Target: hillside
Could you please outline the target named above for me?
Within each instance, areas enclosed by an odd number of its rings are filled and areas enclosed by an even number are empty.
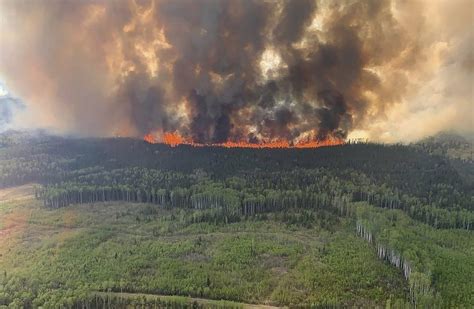
[[[104,303],[118,307],[159,304],[212,307],[263,305],[280,306],[358,306],[413,305],[430,307],[474,306],[474,287],[471,282],[474,272],[474,238],[473,185],[459,170],[455,159],[416,146],[365,144],[357,144],[311,149],[252,149],[180,146],[172,147],[125,138],[99,139],[79,139],[45,136],[38,138],[23,138],[0,147],[0,186],[4,188],[0,203],[0,246],[4,249],[0,259],[0,305],[33,307],[82,306],[101,307]],[[236,303],[213,302],[225,299]],[[472,162],[462,161],[471,168]]]
[[[473,153],[474,149],[474,140],[472,136],[466,137],[454,133],[442,132],[436,135],[426,138],[415,144],[421,148],[430,153],[438,155],[443,155],[453,159],[458,159],[464,161],[473,161],[474,159]]]

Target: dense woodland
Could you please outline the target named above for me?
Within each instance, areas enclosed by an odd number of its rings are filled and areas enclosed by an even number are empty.
[[[450,266],[439,266],[446,261],[429,255],[429,248],[420,238],[420,230],[434,239],[446,231],[462,231],[471,237],[474,226],[474,174],[470,172],[474,164],[467,156],[451,157],[448,150],[436,151],[432,149],[447,149],[427,141],[413,145],[352,144],[314,149],[248,149],[180,146],[172,147],[125,138],[99,139],[81,139],[54,137],[43,135],[31,137],[11,133],[2,135],[0,146],[0,188],[36,182],[35,197],[41,202],[44,209],[55,211],[65,208],[101,203],[120,202],[145,204],[146,208],[134,219],[138,224],[151,222],[158,211],[185,211],[180,218],[184,225],[207,224],[222,226],[252,220],[274,220],[298,228],[320,228],[333,233],[347,224],[354,234],[366,241],[376,256],[399,271],[409,288],[400,306],[411,304],[432,307],[474,305],[474,289],[468,278],[460,278],[458,283],[446,281]],[[464,258],[473,252],[467,251],[447,259],[467,266],[465,276],[473,275],[474,265]],[[91,300],[103,303],[105,299],[94,296]],[[405,235],[407,242],[402,242],[400,233]],[[338,305],[338,301],[325,303]],[[238,297],[229,300],[246,300]],[[209,292],[209,297],[219,297]],[[115,299],[106,301],[124,301]],[[189,293],[194,296],[204,295]]]

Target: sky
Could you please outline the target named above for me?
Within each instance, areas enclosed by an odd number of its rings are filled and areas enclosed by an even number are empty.
[[[474,0],[432,0],[322,1],[304,0],[282,1],[221,0],[65,1],[0,0],[0,128],[46,128],[55,132],[88,136],[142,136],[152,133],[158,141],[167,133],[175,133],[199,143],[219,143],[229,141],[264,143],[284,140],[292,143],[338,139],[362,138],[382,142],[411,142],[444,130],[474,134],[473,85]]]

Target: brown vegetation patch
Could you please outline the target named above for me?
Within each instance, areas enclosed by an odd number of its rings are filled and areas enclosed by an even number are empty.
[[[189,253],[183,256],[183,260],[194,262],[207,262],[211,259],[209,257],[203,254],[192,252],[194,253]]]
[[[27,184],[20,186],[1,189],[0,190],[0,202],[4,202],[8,201],[24,199],[33,198],[34,194],[34,184]]]
[[[4,241],[12,238],[14,234],[16,234],[24,230],[26,226],[28,215],[27,211],[14,211],[0,216],[0,226],[3,228],[0,228],[0,243],[1,245]]]
[[[262,256],[264,260],[263,261],[265,268],[270,269],[285,269],[286,271],[287,258],[282,256],[276,256],[267,254],[263,254]]]

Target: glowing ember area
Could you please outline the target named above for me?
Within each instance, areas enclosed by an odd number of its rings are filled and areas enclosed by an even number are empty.
[[[294,144],[283,140],[258,143],[253,143],[242,141],[234,142],[236,141],[228,141],[224,143],[216,143],[208,144],[196,143],[189,139],[184,138],[180,134],[167,132],[163,134],[161,139],[155,137],[151,133],[144,136],[145,141],[152,144],[159,143],[170,145],[171,147],[175,147],[179,145],[188,145],[196,147],[201,147],[208,146],[230,148],[252,148],[257,149],[270,148],[274,149],[279,148],[316,148],[320,147],[341,145],[345,143],[345,141],[341,139],[327,139],[323,141],[301,141]]]
[[[165,133],[163,137],[163,142],[172,146],[173,147],[177,145],[181,144],[184,142],[182,137],[178,134],[172,133]]]
[[[144,136],[144,140],[149,143],[156,143],[156,142],[152,134],[148,134]]]

